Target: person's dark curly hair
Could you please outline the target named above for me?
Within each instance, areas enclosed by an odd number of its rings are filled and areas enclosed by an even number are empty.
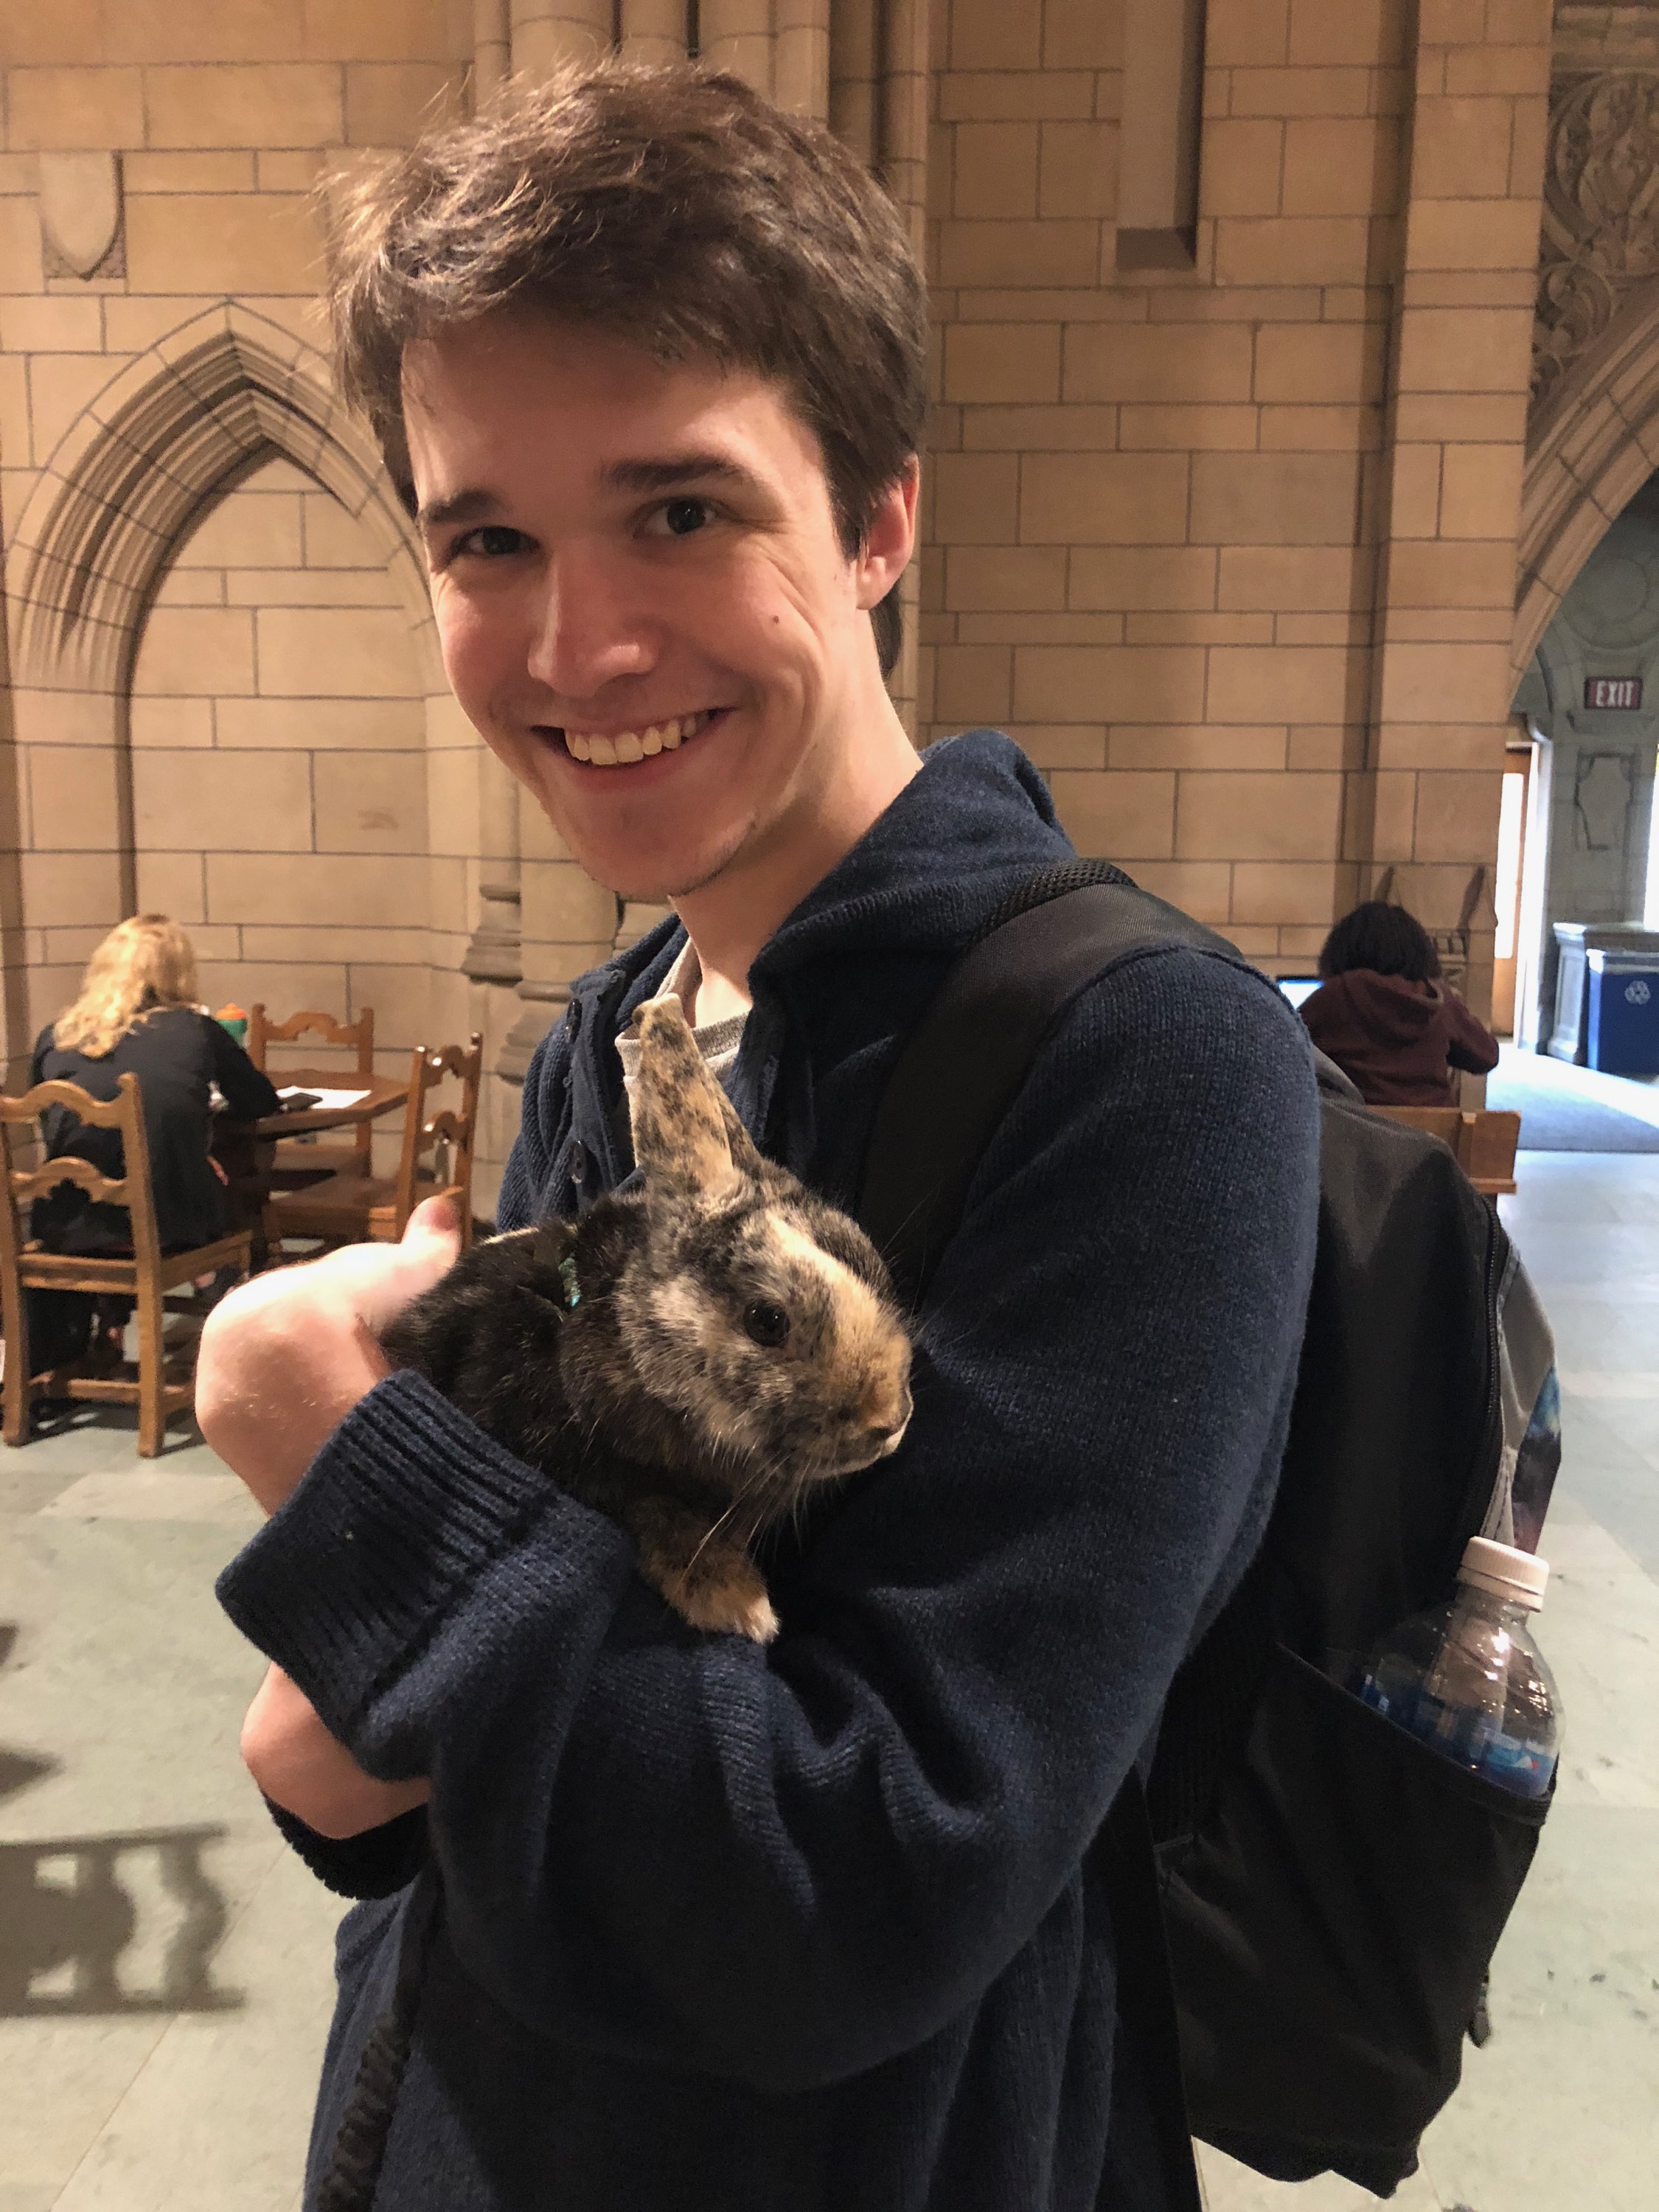
[[[1402,907],[1376,900],[1360,903],[1332,928],[1319,955],[1318,973],[1324,981],[1352,970],[1363,969],[1423,983],[1440,977],[1441,965],[1431,939],[1415,917]]]

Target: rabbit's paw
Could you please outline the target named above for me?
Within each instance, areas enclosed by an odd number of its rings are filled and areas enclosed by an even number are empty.
[[[665,1592],[670,1601],[693,1626],[708,1632],[737,1633],[760,1644],[768,1644],[776,1636],[780,1624],[763,1580],[746,1559],[742,1562],[743,1570],[709,1582],[700,1577]]]

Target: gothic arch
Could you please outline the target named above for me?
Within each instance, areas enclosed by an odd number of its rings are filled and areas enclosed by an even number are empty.
[[[13,678],[21,692],[81,693],[84,738],[120,738],[125,696],[144,612],[171,556],[215,492],[263,455],[284,454],[341,501],[380,550],[410,618],[411,642],[423,690],[437,693],[444,685],[414,538],[378,453],[331,391],[325,363],[314,349],[258,313],[231,303],[194,317],[123,368],[85,408],[54,449],[27,503],[9,552],[7,588],[15,618]]]
[[[1530,442],[1522,491],[1513,662],[1518,676],[1526,668],[1574,580],[1607,528],[1659,465],[1659,279],[1632,295],[1602,337],[1570,368],[1555,387]]]

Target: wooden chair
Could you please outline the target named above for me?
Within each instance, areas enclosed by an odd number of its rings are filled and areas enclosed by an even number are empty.
[[[193,1405],[193,1378],[168,1370],[162,1334],[167,1294],[190,1287],[194,1278],[234,1265],[244,1279],[250,1271],[250,1233],[245,1231],[181,1253],[162,1255],[157,1237],[139,1079],[130,1072],[119,1077],[118,1098],[102,1103],[67,1081],[46,1081],[20,1097],[0,1097],[0,1157],[6,1183],[0,1211],[0,1305],[6,1348],[0,1433],[10,1447],[27,1441],[32,1401],[39,1394],[138,1407],[138,1454],[148,1458],[161,1451],[167,1419]],[[29,1351],[27,1291],[32,1288],[129,1297],[136,1305],[139,1349],[135,1373],[93,1371],[90,1358],[34,1373]],[[131,1257],[48,1253],[30,1234],[24,1208],[66,1182],[76,1183],[95,1202],[121,1207],[131,1218]],[[15,1164],[15,1132],[33,1128],[43,1109],[64,1105],[85,1123],[120,1132],[125,1171],[120,1180],[107,1180],[86,1159],[62,1156],[30,1170]]]
[[[264,1002],[255,1002],[250,1008],[246,1049],[254,1064],[268,1075],[267,1048],[272,1043],[288,1043],[316,1033],[328,1047],[356,1048],[356,1073],[367,1078],[374,1073],[374,1009],[365,1006],[354,1023],[339,1023],[326,1012],[307,1009],[277,1024],[269,1020]],[[276,1188],[292,1188],[340,1172],[368,1177],[372,1174],[373,1127],[367,1121],[358,1124],[349,1144],[320,1144],[293,1139],[278,1140],[271,1176]]]
[[[1495,1109],[1464,1111],[1456,1108],[1378,1107],[1369,1109],[1388,1119],[1435,1134],[1448,1145],[1476,1190],[1488,1197],[1513,1194],[1516,1188],[1514,1170],[1522,1119],[1519,1112]]]
[[[342,1172],[303,1189],[279,1193],[267,1204],[264,1218],[266,1240],[274,1249],[288,1239],[320,1239],[328,1243],[399,1240],[414,1208],[429,1196],[449,1194],[458,1201],[464,1245],[471,1241],[471,1188],[483,1060],[483,1037],[474,1032],[468,1048],[417,1048],[413,1056],[400,1161],[395,1177],[382,1179]],[[460,1105],[428,1113],[428,1097],[448,1075],[461,1085]]]

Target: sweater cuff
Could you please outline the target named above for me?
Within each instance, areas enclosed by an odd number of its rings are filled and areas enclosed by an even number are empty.
[[[220,1602],[240,1631],[292,1677],[335,1735],[349,1742],[373,1698],[416,1657],[451,1607],[561,1495],[548,1478],[508,1453],[412,1371],[400,1370],[377,1384],[336,1428],[289,1498],[228,1565],[216,1584]]]

